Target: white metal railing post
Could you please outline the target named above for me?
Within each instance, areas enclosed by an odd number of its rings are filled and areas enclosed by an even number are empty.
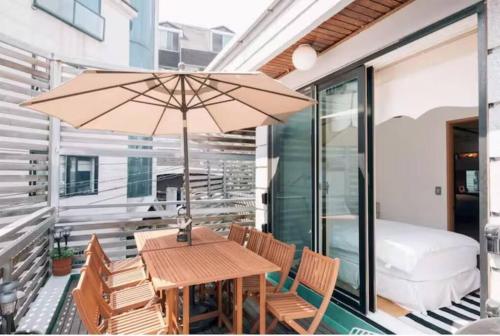
[[[48,200],[49,206],[54,207],[56,211],[56,217],[58,213],[59,199],[59,191],[60,147],[60,120],[51,116],[49,119],[49,177]],[[61,64],[58,60],[51,60],[50,63],[50,82],[49,80],[50,89],[52,89],[59,85],[62,81]]]
[[[54,223],[48,231],[48,242],[49,250],[52,251],[54,245],[53,238],[53,232],[54,226],[57,221],[59,214],[59,192],[60,160],[60,140],[61,132],[60,120],[53,117],[49,117],[49,143],[48,180],[49,184],[48,189],[48,205],[54,208]],[[49,88],[52,89],[58,86],[62,81],[61,62],[53,59],[50,61],[49,74]],[[49,273],[52,269],[52,260],[49,258]]]

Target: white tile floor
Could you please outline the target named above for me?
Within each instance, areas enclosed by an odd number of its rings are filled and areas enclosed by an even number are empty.
[[[38,296],[31,305],[27,313],[21,320],[17,329],[17,331],[31,332],[46,334],[53,316],[56,312],[57,307],[70,277],[70,275],[58,277],[52,275],[40,291]]]

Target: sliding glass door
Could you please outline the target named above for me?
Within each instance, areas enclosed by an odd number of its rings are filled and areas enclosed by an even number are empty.
[[[300,259],[302,251],[304,247],[314,248],[314,221],[313,217],[314,209],[314,195],[313,191],[314,179],[313,167],[314,139],[314,108],[309,108],[290,117],[286,123],[272,127],[272,142],[270,154],[273,175],[271,181],[271,188],[270,221],[273,234],[277,239],[297,245],[292,272],[296,272]],[[304,94],[311,95],[311,90],[303,90]]]
[[[373,292],[373,283],[368,276],[368,232],[366,202],[366,143],[366,72],[363,66],[346,74],[322,81],[302,92],[317,98],[318,104],[314,107],[293,115],[285,124],[272,127],[270,152],[271,194],[269,210],[269,223],[275,237],[283,241],[295,244],[297,249],[292,275],[294,274],[300,261],[302,248],[306,246],[331,257],[341,259],[340,272],[334,297],[353,308],[363,313],[367,312],[368,303],[373,304],[374,300],[368,300],[368,292]]]
[[[323,83],[318,86],[318,195],[318,223],[319,221],[321,247],[324,254],[342,260],[337,284],[336,297],[361,311],[365,311],[367,306],[366,287],[367,274],[366,269],[367,262],[365,193],[365,132],[366,128],[365,105],[365,68],[362,67]]]

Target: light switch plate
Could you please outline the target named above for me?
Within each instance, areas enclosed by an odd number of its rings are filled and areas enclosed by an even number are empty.
[[[442,193],[442,187],[440,186],[436,186],[435,189],[435,195],[441,195]]]

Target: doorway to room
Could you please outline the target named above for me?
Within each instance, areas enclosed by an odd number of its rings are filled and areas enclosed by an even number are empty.
[[[466,119],[451,121],[447,123],[448,150],[448,230],[456,232],[471,237],[479,242],[479,153],[478,118],[468,118]]]

